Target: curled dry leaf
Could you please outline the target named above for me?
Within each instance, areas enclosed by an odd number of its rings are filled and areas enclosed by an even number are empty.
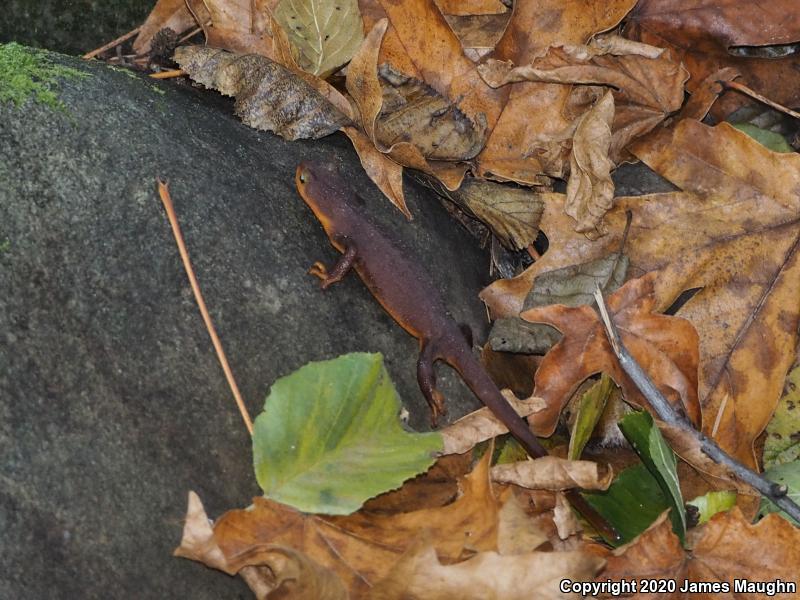
[[[432,546],[422,542],[407,552],[389,576],[373,589],[370,600],[403,600],[411,598],[424,598],[428,600],[451,600],[455,598],[466,600],[528,600],[531,596],[531,590],[535,590],[537,598],[542,600],[561,599],[571,597],[560,591],[559,584],[563,579],[590,580],[600,569],[604,563],[603,559],[581,551],[565,552],[539,552],[510,556],[503,556],[495,552],[483,552],[465,561],[455,564],[443,565]]]
[[[567,185],[565,210],[576,222],[576,231],[584,233],[594,239],[605,233],[602,223],[603,216],[612,206],[614,187],[610,174],[613,164],[608,155],[611,143],[611,125],[614,114],[614,99],[611,91],[607,91],[599,101],[578,119],[572,142],[570,157],[570,173]]]
[[[689,11],[684,0],[645,0],[639,2],[630,15],[625,30],[625,36],[651,44],[670,47],[692,75],[686,86],[693,94],[698,85],[711,73],[725,67],[735,67],[743,76],[742,82],[769,98],[786,106],[797,106],[800,102],[800,86],[796,85],[797,71],[800,67],[800,54],[795,52],[780,58],[766,58],[735,56],[731,47],[741,46],[748,47],[787,44],[800,41],[800,14],[795,0],[775,0],[766,4],[743,2],[735,0],[694,0]],[[719,120],[751,100],[740,94],[727,94],[712,108],[712,114]]]
[[[730,597],[734,589],[734,580],[748,580],[752,582],[796,582],[797,566],[800,562],[800,530],[776,515],[770,515],[754,525],[749,523],[736,507],[727,512],[718,513],[709,522],[690,531],[688,535],[689,550],[685,551],[672,530],[666,511],[648,529],[632,542],[615,550],[608,558],[607,565],[596,581],[617,580],[667,579],[676,580],[676,591],[658,596],[672,600],[698,598],[698,592],[706,591],[706,597]],[[719,590],[715,593],[696,587],[699,582],[728,584],[728,592]],[[764,597],[753,589],[746,588],[737,592],[736,597],[749,598]],[[772,597],[788,600],[797,597],[796,593],[779,593]],[[695,584],[695,588],[683,586],[685,580]],[[636,598],[652,597],[639,593],[631,597]]]
[[[274,12],[276,19],[288,34],[290,41],[297,52],[299,66],[305,71],[324,78],[337,70],[351,59],[363,40],[362,23],[357,0],[280,0]]]
[[[589,490],[604,490],[608,488],[613,478],[613,470],[609,467],[605,467],[591,461],[575,460],[570,460],[553,456],[545,456],[537,459],[505,464],[494,465],[491,470],[491,476],[494,481],[501,483],[509,483],[529,489],[562,490],[577,488]]]
[[[502,114],[494,126],[484,149],[478,157],[479,174],[487,177],[533,184],[542,173],[563,177],[568,140],[571,136],[572,119],[565,117],[563,110],[570,94],[570,87],[558,84],[531,82],[518,82],[501,91]],[[615,27],[635,4],[637,0],[616,0],[599,3],[588,3],[577,0],[544,0],[546,1],[517,3],[509,24],[491,57],[518,65],[528,64],[545,53],[548,47],[567,44],[584,44],[595,34]]]
[[[562,491],[556,494],[556,504],[554,508],[554,520],[559,538],[564,541],[581,530],[574,512]],[[603,489],[607,489],[610,484],[610,480],[609,484]],[[611,473],[611,468],[608,472]]]
[[[684,319],[654,313],[655,305],[654,282],[659,274],[655,272],[629,281],[606,299],[609,314],[619,331],[624,343],[633,356],[651,377],[658,388],[678,411],[685,413],[696,425],[700,423],[700,409],[697,394],[698,338],[694,327]],[[536,373],[534,394],[543,398],[548,408],[528,418],[538,435],[549,435],[554,431],[560,412],[580,384],[589,376],[602,372],[609,374],[623,391],[626,400],[636,405],[647,406],[646,400],[635,385],[621,369],[606,336],[599,315],[589,306],[570,307],[562,305],[551,305],[526,310],[520,315],[524,320],[549,324],[561,331],[563,337],[547,354]]]
[[[541,272],[603,256],[618,249],[625,226],[625,210],[632,209],[634,217],[626,246],[632,274],[661,270],[654,282],[657,310],[666,310],[685,289],[702,288],[677,313],[691,322],[700,334],[700,392],[704,431],[744,464],[755,465],[752,444],[769,420],[782,390],[784,378],[793,360],[800,315],[800,255],[798,248],[800,202],[794,190],[800,189],[800,155],[774,153],[725,123],[712,128],[693,120],[684,120],[632,149],[638,158],[684,191],[641,197],[618,198],[605,219],[610,233],[594,243],[570,230],[570,221],[563,213],[563,201],[554,194],[545,206],[541,227],[550,239],[549,251],[520,277],[495,283],[480,294],[496,316],[518,314],[536,276]]]
[[[282,66],[262,56],[256,55],[237,55],[207,47],[189,46],[176,49],[175,59],[193,80],[217,90],[225,95],[236,97],[235,111],[245,124],[255,128],[274,132],[289,140],[323,137],[350,123],[350,119],[339,111],[313,87]]]
[[[441,454],[461,454],[468,451],[479,443],[505,434],[509,431],[488,408],[484,407],[463,417],[440,431],[444,446]],[[518,399],[508,390],[503,390],[503,395],[520,416],[527,417],[545,408],[545,403],[539,398],[533,397],[523,400]]]

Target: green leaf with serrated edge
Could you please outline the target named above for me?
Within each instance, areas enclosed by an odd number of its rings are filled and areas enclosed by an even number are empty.
[[[635,411],[620,419],[619,426],[628,441],[633,447],[641,459],[659,483],[665,496],[670,502],[670,516],[674,533],[680,538],[681,542],[685,542],[686,524],[686,515],[677,473],[677,460],[675,454],[663,438],[659,430],[655,425],[652,417],[647,411]]]
[[[351,59],[363,40],[363,29],[362,20],[357,0],[281,0],[274,12],[275,18],[287,33],[291,45],[297,52],[297,64],[305,71],[324,78],[337,70]]]
[[[409,433],[402,428],[399,421],[400,401],[383,363],[382,354],[352,353],[331,360],[310,363],[274,383],[266,400],[264,410],[255,421],[253,440],[254,466],[257,480],[267,497],[305,512],[323,514],[349,514],[357,510],[367,499],[398,487],[406,480],[428,469],[434,462],[434,454],[443,448],[441,435],[437,433]]]
[[[583,394],[578,404],[576,419],[571,433],[568,454],[568,458],[572,460],[578,460],[602,414],[609,396],[614,386],[613,380],[607,374],[603,373],[600,380],[593,384],[591,388]]]
[[[717,513],[729,510],[736,504],[737,493],[734,491],[712,491],[687,502],[687,505],[695,506],[699,512],[699,517],[698,524],[704,523]]]
[[[765,129],[760,128],[750,123],[732,123],[733,127],[741,131],[757,141],[770,150],[780,153],[786,153],[795,152],[782,135]]]
[[[796,503],[800,503],[800,459],[792,462],[774,466],[764,471],[763,475],[771,481],[788,486],[788,491],[787,496]],[[773,512],[778,512],[785,518],[800,527],[800,525],[797,521],[785,513],[776,505],[771,500],[762,497],[758,515],[760,517]]]
[[[787,376],[783,394],[766,429],[766,435],[763,455],[764,467],[768,468],[800,459],[800,367],[795,367]]]
[[[617,541],[606,539],[607,543],[617,546],[630,542],[650,526],[661,513],[671,506],[664,494],[658,482],[645,465],[639,463],[620,472],[606,491],[600,492],[583,492],[582,495],[597,512],[620,533],[621,539]]]

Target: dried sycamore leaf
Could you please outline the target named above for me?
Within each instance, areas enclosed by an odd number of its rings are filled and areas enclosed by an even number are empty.
[[[502,114],[495,124],[484,149],[478,157],[478,173],[484,177],[533,184],[544,173],[559,177],[563,176],[571,130],[572,119],[565,117],[563,110],[570,95],[570,87],[559,84],[531,82],[518,82],[502,91]],[[635,0],[616,0],[599,3],[588,3],[576,0],[545,0],[537,2],[525,2],[517,3],[510,21],[492,56],[496,60],[509,61],[517,65],[527,65],[545,53],[548,47],[567,44],[585,44],[594,34],[614,28],[635,4]]]
[[[289,140],[323,137],[350,123],[349,119],[337,109],[314,88],[287,69],[263,56],[255,55],[237,55],[207,47],[189,46],[176,49],[175,59],[193,80],[217,90],[225,95],[236,97],[235,111],[245,124],[255,128],[273,132]]]
[[[592,578],[600,569],[604,563],[603,559],[584,552],[540,552],[510,556],[502,556],[495,552],[483,552],[465,561],[455,564],[443,565],[432,546],[420,544],[407,553],[388,577],[377,585],[370,596],[370,600],[405,600],[419,598],[430,600],[451,600],[455,598],[466,600],[528,600],[531,596],[531,590],[536,590],[536,597],[543,600],[569,598],[558,588],[563,579],[585,580]]]
[[[158,0],[142,26],[133,44],[134,51],[138,54],[147,54],[150,50],[153,39],[157,33],[163,29],[168,28],[179,34],[195,26],[195,20],[188,8],[185,0]]]
[[[461,454],[468,451],[479,443],[499,436],[509,432],[506,427],[488,408],[484,407],[465,416],[440,431],[444,446],[442,454]],[[546,407],[541,399],[534,397],[523,400],[518,399],[509,390],[503,390],[504,397],[520,416],[527,417]]]
[[[781,58],[766,58],[735,56],[731,50],[737,46],[764,46],[794,43],[800,40],[800,15],[796,0],[776,0],[765,4],[744,2],[733,0],[693,0],[689,10],[684,0],[642,0],[632,12],[625,29],[626,37],[672,49],[691,74],[687,87],[693,94],[698,84],[713,72],[725,67],[733,67],[742,74],[741,82],[769,98],[786,106],[797,106],[800,102],[800,86],[796,85],[797,72],[800,67],[800,53],[795,52]],[[752,100],[741,94],[727,94],[712,108],[712,114],[719,120]]]
[[[275,17],[288,34],[291,43],[298,52],[298,64],[305,71],[323,77],[333,73],[350,60],[363,40],[362,23],[357,0],[281,0],[275,10]]]
[[[565,210],[576,222],[576,230],[595,238],[605,233],[602,223],[603,216],[612,206],[614,187],[610,174],[613,164],[608,155],[611,142],[611,125],[614,114],[614,98],[609,90],[598,102],[578,119],[570,153],[570,173],[567,185]]]
[[[508,11],[507,7],[499,0],[435,0],[436,5],[443,14],[448,15],[468,16],[504,13]]]
[[[492,453],[487,453],[470,474],[461,480],[461,495],[450,504],[421,509],[406,513],[374,513],[363,511],[344,517],[326,517],[301,513],[288,507],[257,496],[249,509],[228,511],[214,524],[211,539],[206,533],[201,546],[220,549],[210,553],[211,566],[232,574],[249,567],[258,568],[265,566],[259,551],[267,546],[290,548],[310,561],[333,572],[345,586],[351,598],[365,597],[374,584],[388,575],[402,555],[410,548],[421,532],[429,531],[439,558],[448,563],[463,559],[464,553],[495,550],[497,545],[500,509],[511,496],[511,489],[494,491],[489,480],[489,461]],[[177,553],[205,561],[195,549],[198,535],[185,536]]]
[[[705,433],[744,463],[755,465],[752,443],[768,422],[781,393],[786,373],[792,364],[800,319],[800,255],[798,247],[800,205],[795,190],[800,189],[800,156],[774,153],[725,123],[712,128],[693,120],[683,120],[631,150],[650,167],[685,191],[641,197],[618,198],[605,218],[610,234],[593,243],[571,230],[570,219],[563,214],[563,197],[550,195],[541,224],[551,243],[543,257],[518,278],[498,281],[480,294],[496,316],[517,315],[535,277],[541,272],[603,256],[617,249],[625,228],[625,211],[631,209],[634,215],[626,247],[632,274],[661,270],[655,282],[656,308],[664,311],[687,289],[702,288],[677,313],[693,323],[700,336],[700,393]]]
[[[773,597],[787,600],[797,597],[796,591],[786,587],[787,581],[796,584],[797,566],[800,562],[800,530],[776,515],[771,515],[754,525],[747,522],[736,507],[732,511],[716,514],[709,522],[690,531],[688,536],[689,550],[684,552],[677,537],[672,533],[666,512],[633,542],[614,551],[596,581],[624,580],[662,579],[677,580],[676,591],[663,593],[658,597],[679,600],[697,598],[699,592],[706,592],[701,597],[713,598],[722,597],[760,598],[765,594],[756,594],[756,582],[767,582],[772,585]],[[783,582],[783,589],[776,586],[777,580]]]
[[[629,281],[607,299],[609,315],[619,330],[623,341],[633,356],[652,378],[665,397],[695,423],[700,423],[700,409],[697,397],[698,342],[695,328],[685,319],[655,314],[654,281],[657,273],[651,273],[643,277]],[[525,310],[520,316],[528,321],[547,323],[562,332],[563,338],[548,352],[536,373],[534,394],[546,400],[547,408],[528,418],[536,434],[548,436],[554,431],[560,412],[579,385],[589,376],[602,372],[608,373],[622,390],[627,401],[640,406],[647,406],[646,400],[622,370],[606,337],[599,315],[590,306],[568,307],[560,304]]]
[[[553,456],[545,456],[537,459],[507,464],[495,465],[491,471],[491,476],[494,481],[502,483],[510,483],[522,487],[531,489],[562,490],[577,488],[589,490],[606,490],[613,479],[613,470],[609,467],[604,467],[592,461],[569,460]]]
[[[422,82],[394,70],[390,65],[384,64],[378,70],[383,93],[380,112],[375,123],[375,139],[387,149],[402,141],[413,144],[427,160],[467,160],[473,158],[481,149],[485,140],[485,118],[482,124],[473,122],[450,101]]]

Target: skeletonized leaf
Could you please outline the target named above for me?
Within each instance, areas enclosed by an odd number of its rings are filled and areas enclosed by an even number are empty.
[[[273,132],[289,140],[323,137],[350,123],[350,119],[338,110],[312,86],[284,67],[263,56],[253,54],[239,55],[206,47],[189,46],[177,48],[174,59],[194,81],[217,90],[223,94],[236,97],[235,111],[244,123],[254,128]]]
[[[281,0],[275,11],[275,17],[287,32],[291,43],[298,52],[298,64],[306,71],[322,77],[329,75],[345,64],[352,58],[363,39],[362,22],[357,0]]]
[[[255,421],[253,443],[256,477],[266,496],[307,512],[331,514],[348,514],[354,512],[369,498],[397,487],[405,480],[427,469],[433,462],[433,453],[441,449],[442,439],[439,433],[413,434],[403,430],[398,419],[400,401],[379,354],[353,353],[328,361],[312,362],[274,383],[265,404],[265,410]]]

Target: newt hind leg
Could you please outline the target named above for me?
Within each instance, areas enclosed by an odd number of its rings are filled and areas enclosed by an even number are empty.
[[[431,410],[431,422],[433,427],[436,427],[439,416],[446,414],[445,398],[436,387],[436,374],[434,369],[434,365],[436,361],[442,358],[437,350],[435,340],[427,339],[421,340],[421,348],[417,364],[417,377],[419,386]]]

